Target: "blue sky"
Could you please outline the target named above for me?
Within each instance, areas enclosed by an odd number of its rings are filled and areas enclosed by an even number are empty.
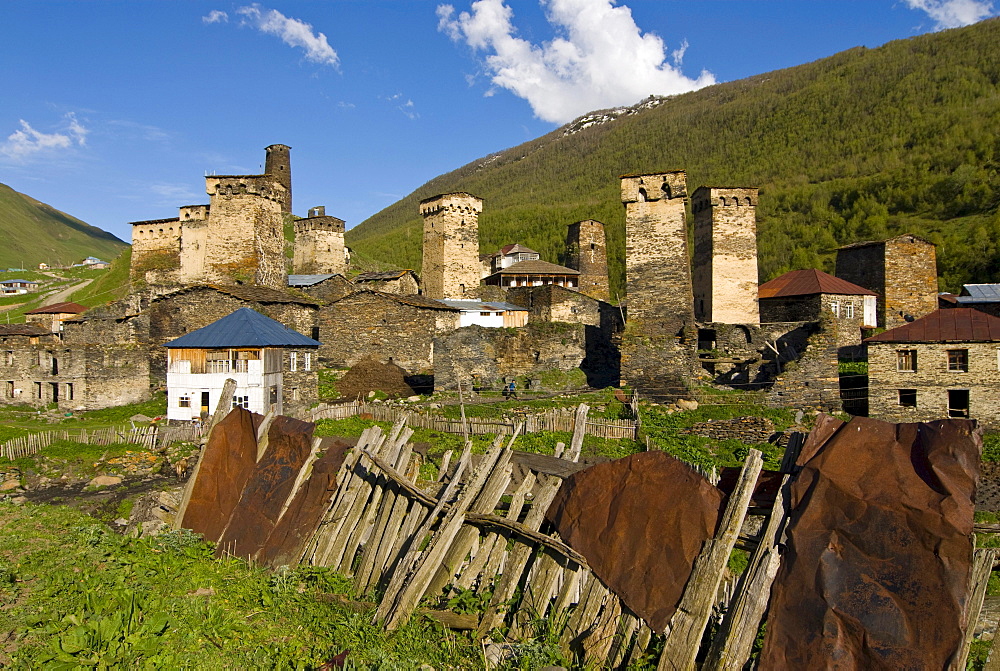
[[[892,40],[971,23],[998,13],[987,0],[455,0],[448,2],[396,0],[336,0],[305,2],[0,1],[0,181],[129,241],[129,221],[173,217],[179,205],[205,203],[204,174],[258,174],[267,144],[282,143],[292,146],[294,212],[301,215],[317,204],[354,226],[432,178],[484,155],[533,139],[592,109],[631,104],[651,93],[669,94],[808,62],[858,45],[874,47]]]

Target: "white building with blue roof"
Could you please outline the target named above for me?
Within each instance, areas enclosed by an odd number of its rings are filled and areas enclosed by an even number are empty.
[[[241,407],[263,415],[273,408],[278,414],[286,414],[297,408],[306,407],[318,400],[317,351],[321,343],[249,308],[241,308],[219,320],[165,344],[168,351],[167,386],[167,419],[190,421],[215,411],[227,379],[233,379],[238,386],[231,400],[232,407]]]

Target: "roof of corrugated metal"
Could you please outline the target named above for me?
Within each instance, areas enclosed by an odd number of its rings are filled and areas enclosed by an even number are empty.
[[[989,342],[1000,341],[1000,319],[972,308],[951,308],[937,310],[924,317],[866,339],[865,342],[913,343],[946,342]]]
[[[759,286],[759,298],[770,298],[800,296],[818,294],[855,295],[867,295],[878,296],[875,292],[815,269],[791,271]]]
[[[482,310],[501,311],[529,311],[524,307],[509,303],[497,301],[484,301],[460,299],[436,299],[441,303],[454,308],[465,311],[478,311]]]
[[[959,304],[987,303],[1000,302],[1000,284],[967,284],[963,286],[961,294],[956,299]]]
[[[305,287],[312,286],[335,276],[335,274],[298,274],[296,275],[288,275],[287,280],[288,287]]]
[[[321,343],[249,308],[243,307],[212,323],[165,344],[166,348],[191,348],[196,349],[238,347],[318,347]]]
[[[538,254],[536,251],[518,243],[514,243],[504,246],[500,251],[503,255],[507,255],[517,253],[531,253]]]
[[[354,278],[354,282],[379,281],[386,281],[398,279],[408,273],[413,273],[413,271],[408,269],[377,272],[374,271],[361,273]]]

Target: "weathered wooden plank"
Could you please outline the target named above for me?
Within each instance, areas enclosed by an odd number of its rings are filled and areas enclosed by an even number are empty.
[[[509,460],[509,451],[502,446],[502,436],[486,454],[462,490],[462,495],[450,508],[422,554],[412,565],[412,575],[396,594],[384,615],[384,626],[391,631],[410,615],[418,602],[423,597],[430,582],[464,521],[465,513],[491,478],[509,479],[509,473],[503,472]],[[504,468],[495,468],[502,459]],[[408,568],[404,565],[399,568],[404,571]]]
[[[633,638],[640,625],[640,619],[636,616],[622,603],[622,612],[612,644],[608,654],[605,666],[610,669],[617,669],[626,666],[629,652],[633,643]]]
[[[761,531],[759,544],[750,557],[746,571],[740,578],[734,597],[731,601],[702,668],[706,670],[723,669],[738,671],[743,668],[751,653],[754,641],[769,600],[771,587],[780,565],[780,555],[778,548],[788,517],[790,500],[790,475],[783,478],[765,528]]]
[[[449,466],[453,451],[449,450],[444,453],[436,480],[440,483],[446,475]]]
[[[459,489],[463,474],[471,459],[471,442],[467,442],[457,465],[454,476],[441,493],[435,506],[412,535],[407,538],[399,551],[402,555],[392,569],[387,588],[375,616],[375,620],[385,622],[387,617],[394,608],[400,594],[405,588],[411,572],[416,569],[421,553],[420,546],[428,535],[445,505],[446,501],[450,500]],[[493,452],[499,452],[499,443],[495,442]]]
[[[403,521],[401,511],[405,509],[405,503],[397,500],[403,496],[400,486],[393,480],[387,476],[388,480],[383,498],[383,503],[380,507],[374,523],[372,534],[366,543],[359,562],[359,567],[354,579],[355,589],[361,594],[366,593],[372,585],[373,575],[376,571],[381,571],[380,554],[387,546],[391,546],[394,535],[398,530],[398,525]],[[412,453],[412,446],[407,444],[402,447],[394,465],[398,467],[407,463]],[[390,523],[394,518],[397,522],[390,529]]]
[[[739,482],[729,498],[729,502],[720,522],[719,531],[714,539],[708,541],[696,561],[677,610],[672,618],[658,667],[660,671],[671,669],[693,670],[705,627],[708,622],[723,573],[743,522],[763,462],[760,451],[751,449],[742,469]]]
[[[619,622],[622,612],[621,600],[614,594],[609,591],[604,600],[604,606],[587,631],[582,643],[585,667],[603,666],[607,659],[618,630]]]
[[[645,622],[640,621],[640,625],[635,637],[635,641],[632,646],[626,664],[627,668],[639,663],[637,662],[644,656],[649,646],[652,635],[652,631]]]
[[[996,560],[997,549],[991,548],[976,548],[973,554],[973,563],[969,579],[969,600],[964,643],[957,659],[951,668],[958,671],[965,670],[970,649],[974,637],[976,621],[978,621],[991,571]]]
[[[553,456],[515,451],[512,458],[514,462],[541,474],[551,475],[561,478],[565,478],[587,467],[576,462]]]
[[[590,577],[584,587],[576,608],[571,614],[565,630],[560,638],[563,648],[571,652],[582,652],[584,639],[589,635],[606,598],[609,594],[609,590],[598,577],[590,573]]]

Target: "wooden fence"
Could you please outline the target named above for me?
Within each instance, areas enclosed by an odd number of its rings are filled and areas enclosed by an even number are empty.
[[[309,412],[308,420],[333,419],[337,420],[363,415],[370,415],[373,420],[395,423],[403,419],[407,426],[447,433],[476,435],[512,433],[517,425],[522,425],[522,433],[534,433],[546,431],[573,432],[575,424],[574,412],[548,411],[544,413],[515,418],[494,420],[474,418],[468,418],[464,421],[415,412],[391,406],[356,401],[340,405],[315,408]],[[638,428],[637,421],[622,419],[590,419],[586,423],[586,434],[600,438],[615,439],[636,439]]]
[[[54,430],[30,434],[13,439],[0,446],[0,457],[15,459],[35,454],[55,441],[64,440],[93,445],[133,444],[148,450],[173,442],[190,441],[197,439],[197,433],[194,427],[184,426],[125,425],[98,429]]]

